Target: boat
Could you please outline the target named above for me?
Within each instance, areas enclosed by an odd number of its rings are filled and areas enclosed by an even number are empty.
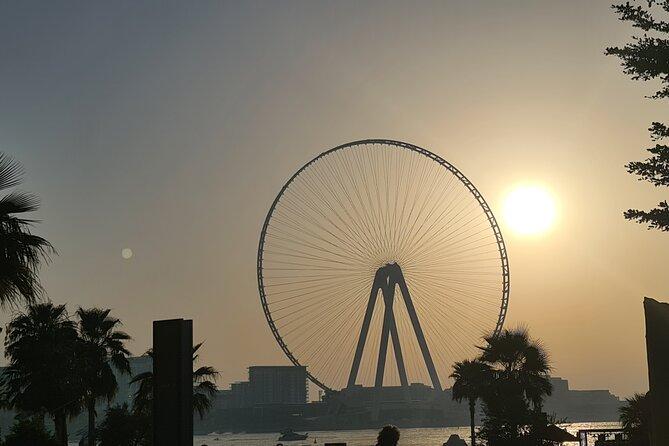
[[[308,437],[308,433],[303,434],[297,433],[290,429],[281,432],[281,434],[278,439],[278,441],[297,441],[304,440]]]

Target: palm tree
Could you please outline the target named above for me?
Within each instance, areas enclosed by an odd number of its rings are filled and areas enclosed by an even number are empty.
[[[57,446],[58,444],[54,439],[52,435],[45,427],[43,421],[37,417],[31,417],[23,418],[17,417],[14,424],[10,429],[9,434],[5,437],[3,446],[23,446],[27,445],[34,446]]]
[[[493,382],[483,398],[485,416],[482,429],[480,433],[491,444],[518,444],[522,438],[530,439],[537,434],[537,429],[545,428],[545,423],[541,426],[545,417],[542,411],[543,398],[552,393],[552,386],[550,382],[550,368],[548,355],[541,343],[530,338],[528,331],[522,327],[514,329],[506,329],[496,336],[492,334],[485,337],[486,345],[480,348],[481,354],[478,360],[489,365],[492,371]]]
[[[83,392],[78,357],[78,337],[75,323],[70,319],[64,306],[48,302],[31,305],[25,312],[17,314],[8,325],[5,343],[5,355],[10,361],[0,380],[0,389],[4,404],[13,409],[38,414],[49,414],[54,420],[56,441],[63,446],[67,446],[67,418],[80,412]]]
[[[100,446],[116,446],[120,445],[129,446],[147,446],[151,444],[150,435],[150,424],[144,416],[133,413],[129,410],[127,404],[124,403],[107,409],[104,419],[96,430]]]
[[[199,366],[193,373],[193,410],[197,412],[201,420],[206,413],[210,410],[218,389],[216,383],[219,373],[216,369],[210,366]],[[198,350],[204,343],[199,343],[193,347],[192,351],[194,364],[198,362],[199,358]]]
[[[538,341],[531,339],[527,329],[523,328],[505,329],[498,335],[491,334],[483,338],[487,344],[481,348],[480,361],[488,364],[498,372],[500,378],[514,384],[532,404],[535,410],[541,410],[544,396],[551,394],[552,390],[549,374],[551,370],[548,354],[542,344]]]
[[[455,379],[452,389],[452,399],[460,402],[464,399],[468,400],[470,413],[471,431],[471,446],[475,446],[475,421],[476,401],[483,396],[485,389],[489,386],[492,379],[492,371],[489,365],[479,361],[465,360],[454,365],[451,377]]]
[[[217,387],[215,382],[220,373],[214,368],[210,366],[202,366],[193,371],[193,411],[198,413],[201,420],[210,409],[217,391]],[[133,409],[140,413],[151,413],[152,409],[153,393],[153,371],[148,371],[134,376],[130,383],[138,383],[138,389],[135,393],[133,400]],[[197,362],[199,358],[198,351],[203,344],[202,342],[192,347],[192,359],[193,363]],[[153,350],[148,350],[145,354],[153,358]]]
[[[628,435],[632,446],[647,446],[650,442],[650,402],[647,394],[637,394],[625,400],[625,405],[619,408],[620,419],[623,429]]]
[[[111,310],[94,308],[88,309],[79,308],[76,313],[79,319],[78,328],[81,353],[80,355],[84,389],[84,401],[88,415],[88,430],[87,441],[89,446],[95,446],[95,424],[96,412],[95,407],[97,402],[102,399],[110,403],[118,391],[118,385],[113,368],[124,374],[130,374],[130,365],[128,359],[130,353],[125,346],[125,342],[131,339],[129,335],[116,329],[122,324],[120,320],[109,315]]]
[[[37,274],[41,263],[49,260],[51,254],[55,252],[51,244],[41,237],[31,234],[30,227],[35,221],[18,216],[33,211],[39,208],[39,202],[36,196],[24,192],[12,191],[0,199],[0,305],[14,305],[22,302],[33,303],[41,296],[42,291]],[[23,178],[23,169],[21,165],[4,154],[0,152],[0,190],[5,190],[19,185]]]

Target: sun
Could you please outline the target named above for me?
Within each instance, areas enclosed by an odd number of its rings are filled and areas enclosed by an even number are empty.
[[[504,217],[507,224],[514,232],[520,235],[538,235],[547,232],[554,224],[556,217],[556,211],[554,199],[546,188],[536,185],[522,185],[514,188],[506,197],[504,203]]]

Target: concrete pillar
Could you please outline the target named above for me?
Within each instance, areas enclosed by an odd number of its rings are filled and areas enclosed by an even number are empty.
[[[192,349],[193,345],[192,328],[192,320],[174,319],[153,322],[153,380],[153,422],[154,444],[162,446],[193,446],[192,384]]]
[[[659,302],[653,299],[645,298],[644,302],[646,329],[646,340],[649,380],[651,412],[651,446],[664,446],[669,445],[669,323],[669,304]]]

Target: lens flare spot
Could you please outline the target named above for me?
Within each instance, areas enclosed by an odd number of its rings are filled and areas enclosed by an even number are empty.
[[[123,250],[122,248],[121,254],[123,259],[128,260],[132,258],[133,257],[133,253],[132,249],[128,248],[124,248]]]

